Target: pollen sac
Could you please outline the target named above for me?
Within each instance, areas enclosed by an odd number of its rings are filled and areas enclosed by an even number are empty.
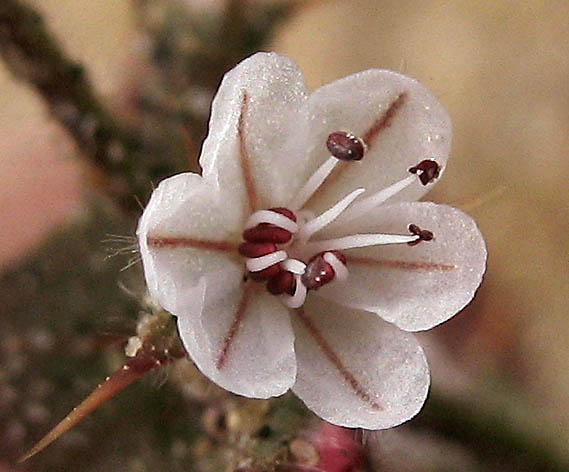
[[[335,277],[335,272],[333,268],[324,258],[324,253],[320,253],[310,259],[307,265],[304,273],[301,277],[301,281],[306,288],[310,290],[316,290],[326,284],[330,283]],[[346,265],[346,259],[344,255],[338,251],[328,251],[335,255],[342,264]]]
[[[273,208],[270,208],[269,210],[287,217],[293,221],[296,222],[297,220],[296,216],[293,211],[283,207],[277,207]]]
[[[269,280],[273,278],[279,274],[282,270],[279,264],[277,263],[262,270],[257,272],[248,272],[247,277],[255,281],[262,281]]]
[[[294,276],[291,272],[282,270],[278,274],[268,280],[267,285],[267,289],[270,293],[274,295],[278,295],[286,293],[292,296],[294,294],[296,286]]]
[[[252,243],[254,242],[244,242],[239,245],[238,252],[243,256],[250,258],[255,258],[267,255],[277,251],[277,247],[274,243],[268,242]],[[255,272],[248,271],[247,276],[249,278],[256,281],[260,281],[267,280],[277,275],[281,270],[279,262],[259,271]]]
[[[264,256],[272,253],[278,250],[277,249],[276,245],[270,242],[255,243],[249,242],[244,243],[240,244],[238,250],[241,255],[246,257],[253,258]]]
[[[246,241],[255,243],[268,242],[276,244],[284,244],[290,241],[292,237],[292,233],[286,229],[280,227],[270,223],[261,223],[244,231],[243,237]],[[292,211],[285,208],[278,207],[269,209],[269,210],[287,217],[296,223],[296,216]]]
[[[418,244],[422,241],[429,241],[433,240],[434,236],[432,232],[427,230],[423,230],[414,224],[410,224],[408,228],[411,234],[419,236],[417,240],[406,243],[410,246],[414,246]]]
[[[422,184],[425,185],[435,180],[439,176],[441,168],[437,162],[433,160],[424,160],[417,165],[413,167],[409,168],[409,172],[415,174],[419,174],[419,178]]]
[[[338,159],[344,161],[358,161],[363,158],[365,151],[365,146],[362,140],[350,133],[339,131],[330,134],[327,139],[326,145],[331,154]]]
[[[291,239],[292,235],[288,230],[273,225],[268,223],[262,223],[254,227],[245,230],[242,237],[247,241],[255,243],[270,242],[270,243],[281,244],[287,243]]]

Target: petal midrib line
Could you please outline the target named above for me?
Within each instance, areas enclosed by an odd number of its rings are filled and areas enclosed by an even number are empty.
[[[380,133],[391,126],[392,121],[405,102],[408,95],[406,91],[403,91],[392,101],[387,109],[367,130],[362,138],[367,147],[368,151],[374,146]],[[349,162],[339,162],[331,173],[326,179],[310,197],[305,203],[303,207],[307,206],[318,197],[318,195],[322,194],[324,189],[339,178],[346,170],[350,168]]]
[[[249,95],[247,91],[243,89],[242,94],[242,100],[239,118],[238,121],[238,132],[240,155],[240,163],[242,171],[249,212],[252,213],[259,209],[259,197],[252,171],[250,158],[246,142],[246,117],[249,101]]]
[[[227,241],[218,241],[203,239],[198,239],[186,237],[164,236],[148,236],[146,239],[148,246],[152,248],[191,248],[204,250],[215,251],[237,254],[238,243]]]
[[[233,316],[232,322],[223,340],[221,351],[217,359],[216,364],[217,371],[224,368],[227,362],[232,344],[239,331],[242,326],[253,291],[254,288],[252,284],[248,283],[244,288],[237,308]]]
[[[371,406],[372,409],[383,412],[384,408],[372,398],[372,394],[365,389],[365,388],[355,376],[348,368],[312,320],[302,308],[293,311],[309,334],[314,340],[323,354],[333,365],[359,398]]]
[[[346,255],[347,261],[351,264],[372,265],[387,268],[406,270],[444,271],[449,271],[459,268],[455,265],[442,263],[438,263],[426,261],[410,261],[386,259],[378,259],[370,257],[361,257]]]

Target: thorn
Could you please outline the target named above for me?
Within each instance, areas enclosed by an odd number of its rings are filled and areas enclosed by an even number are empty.
[[[139,354],[129,360],[102,383],[61,421],[27,452],[18,459],[18,463],[22,463],[43,450],[93,412],[142,376],[156,367],[166,363],[168,359],[158,359],[146,350],[141,350]]]

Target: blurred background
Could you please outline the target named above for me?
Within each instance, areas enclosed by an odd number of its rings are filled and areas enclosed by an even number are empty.
[[[8,0],[0,9],[0,177],[0,452],[0,470],[258,470],[516,470],[567,470],[569,435],[569,193],[566,186],[569,173],[569,3],[564,0],[524,2],[511,1],[311,0],[304,1],[110,0],[28,0],[24,3]],[[355,461],[352,469],[328,468],[298,451],[321,453],[317,435],[345,434],[322,430],[294,400],[286,398],[275,404],[249,402],[226,395],[205,381],[185,362],[151,375],[113,400],[44,453],[20,467],[13,462],[111,372],[124,362],[123,347],[149,309],[144,302],[140,267],[121,271],[129,262],[133,231],[140,210],[133,195],[145,203],[153,184],[165,176],[195,166],[212,97],[222,75],[240,59],[260,49],[286,53],[300,65],[311,89],[366,68],[388,68],[419,79],[437,95],[452,117],[454,129],[453,153],[444,177],[427,199],[453,204],[472,214],[483,231],[489,250],[488,272],[474,302],[456,317],[423,337],[433,373],[433,394],[421,415],[401,429],[363,436],[368,465]],[[93,97],[108,113],[50,85],[42,69],[58,63],[51,47],[45,47],[46,63],[21,50],[42,48],[24,39],[47,27],[56,47],[85,70],[56,76],[74,86],[87,76],[95,91]],[[291,422],[282,442],[259,452],[259,429],[271,422]],[[21,15],[16,6],[28,5],[44,17],[43,24]],[[15,35],[14,17],[25,26]]]

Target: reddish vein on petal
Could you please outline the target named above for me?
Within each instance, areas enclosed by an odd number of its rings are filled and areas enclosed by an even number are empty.
[[[250,210],[253,212],[258,209],[258,196],[252,172],[250,159],[246,144],[246,116],[248,108],[249,96],[247,92],[243,90],[243,96],[240,114],[238,124],[238,132],[240,144],[240,161]]]
[[[359,257],[349,256],[347,259],[348,264],[354,264],[371,265],[389,268],[405,270],[445,271],[448,271],[456,269],[455,265],[417,261],[386,260],[380,259],[376,259],[368,257]]]
[[[383,130],[390,127],[398,111],[403,105],[407,97],[407,92],[403,92],[398,95],[385,112],[373,124],[366,132],[362,138],[368,148],[368,152],[375,143],[378,136]],[[321,194],[324,188],[339,177],[344,171],[350,168],[350,162],[339,162],[333,171],[313,194],[305,204],[304,206],[315,199],[317,195]]]
[[[224,367],[227,361],[230,349],[234,340],[238,333],[244,319],[249,302],[253,289],[253,285],[247,284],[244,289],[239,305],[234,315],[232,323],[223,341],[223,347],[216,363],[216,367],[219,371]]]
[[[407,93],[402,91],[391,104],[384,114],[375,122],[362,138],[367,145],[369,150],[373,145],[378,135],[386,128],[390,127],[396,114],[403,105],[407,97]]]
[[[236,253],[238,246],[238,244],[226,241],[219,241],[203,240],[181,237],[148,237],[147,240],[148,245],[153,248],[162,248],[166,247],[173,248],[193,248],[207,250],[226,252]]]
[[[334,365],[345,380],[350,384],[356,395],[371,406],[374,410],[384,410],[377,402],[373,400],[371,396],[356,378],[348,369],[344,364],[337,353],[333,349],[303,309],[299,309],[294,311],[330,362]]]

